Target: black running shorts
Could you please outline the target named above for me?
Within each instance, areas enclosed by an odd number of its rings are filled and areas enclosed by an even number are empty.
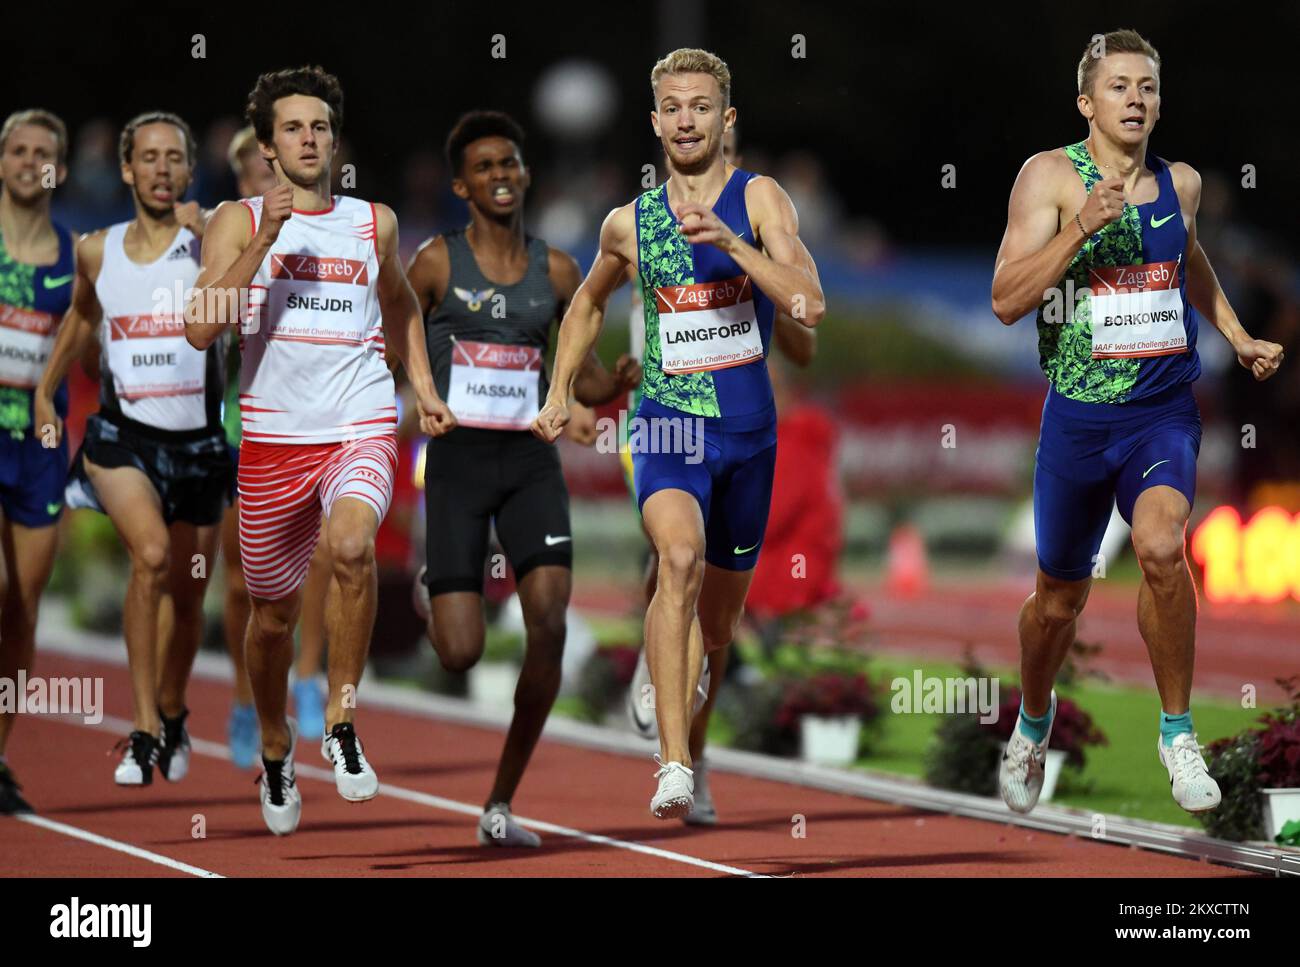
[[[425,469],[427,583],[431,595],[460,591],[482,592],[491,523],[495,522],[497,536],[519,581],[534,568],[547,565],[572,567],[572,539],[567,492],[556,447],[538,440],[530,432],[458,427],[445,437],[428,440]]]

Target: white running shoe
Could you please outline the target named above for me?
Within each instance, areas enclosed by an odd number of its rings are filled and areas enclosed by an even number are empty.
[[[151,784],[154,766],[158,763],[160,747],[159,740],[147,732],[135,730],[126,738],[119,741],[114,747],[113,751],[124,750],[121,760],[115,769],[114,779],[116,784],[146,786]]]
[[[718,821],[717,813],[712,798],[708,778],[707,761],[702,757],[693,763],[694,783],[694,806],[691,812],[682,817],[684,822],[689,825],[714,826]]]
[[[647,740],[656,740],[658,736],[658,728],[655,708],[654,691],[649,672],[645,647],[640,652],[627,700],[629,717],[637,734]]]
[[[1029,813],[1037,803],[1043,785],[1046,756],[1057,707],[1057,698],[1054,689],[1051,694],[1050,712],[1051,718],[1046,735],[1041,743],[1036,743],[1021,731],[1021,723],[1018,712],[1015,727],[1003,753],[999,778],[999,784],[1002,797],[1011,810],[1021,813]]]
[[[158,767],[164,778],[171,782],[178,782],[186,776],[191,759],[191,741],[184,724],[190,712],[186,707],[175,719],[169,719],[159,711],[162,727],[162,732],[158,757]]]
[[[356,735],[352,722],[337,723],[323,738],[321,749],[323,758],[333,765],[337,789],[341,797],[348,801],[357,802],[369,800],[377,794],[379,784],[377,776],[365,757],[360,740]]]
[[[689,814],[694,806],[694,787],[692,771],[677,761],[664,762],[657,753],[653,758],[660,767],[655,776],[659,783],[657,791],[650,804],[650,811],[656,818],[663,819],[682,818]]]
[[[640,653],[628,695],[628,709],[629,717],[637,734],[647,740],[658,740],[658,728],[654,698],[655,694],[648,667],[644,646]],[[710,666],[707,653],[704,657],[702,672],[697,685],[692,715],[696,715],[707,701],[711,678]]]
[[[431,616],[431,598],[429,589],[424,580],[427,572],[427,564],[419,569],[412,586],[412,608],[422,621],[427,624]]]
[[[1191,813],[1199,813],[1213,810],[1220,804],[1221,794],[1218,784],[1209,774],[1195,735],[1191,733],[1181,733],[1175,737],[1171,745],[1166,747],[1162,739],[1158,739],[1158,752],[1161,763],[1166,767],[1170,780],[1172,797],[1183,809]]]
[[[294,754],[298,733],[296,721],[288,717],[287,722],[290,735],[289,748],[283,760],[270,760],[262,758],[263,772],[258,778],[263,819],[270,831],[279,836],[291,834],[298,828],[301,815],[301,796],[296,787],[296,779],[294,767]]]
[[[537,834],[519,824],[512,815],[509,805],[505,803],[491,803],[479,820],[477,834],[478,842],[485,846],[514,847],[524,847],[535,848],[541,846],[541,839]]]

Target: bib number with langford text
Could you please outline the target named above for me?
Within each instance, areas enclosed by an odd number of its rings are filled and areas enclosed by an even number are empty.
[[[662,372],[670,374],[684,374],[738,366],[763,357],[762,339],[757,323],[751,283],[746,275],[731,279],[687,285],[658,287],[655,291],[658,311]]]

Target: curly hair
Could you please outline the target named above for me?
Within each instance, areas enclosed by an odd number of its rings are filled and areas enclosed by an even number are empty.
[[[317,97],[329,106],[331,130],[336,139],[340,133],[343,117],[343,92],[337,78],[318,66],[306,66],[301,68],[287,69],[261,74],[249,95],[245,112],[247,121],[253,126],[258,141],[268,145],[273,141],[274,127],[274,104],[279,99],[295,95]]]

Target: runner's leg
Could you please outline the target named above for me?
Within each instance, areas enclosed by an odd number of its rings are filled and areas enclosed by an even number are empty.
[[[32,670],[35,653],[35,637],[39,600],[52,571],[58,540],[58,526],[26,527],[0,514],[0,543],[3,553],[0,563],[0,677],[15,681],[19,669]],[[0,755],[4,754],[17,712],[0,713]]]
[[[1142,491],[1134,507],[1132,539],[1143,572],[1138,597],[1138,622],[1140,633],[1147,646],[1163,709],[1168,715],[1178,715],[1189,711],[1194,664],[1197,598],[1185,555],[1185,530],[1190,508],[1185,496],[1173,487],[1159,486]]]
[[[163,519],[158,493],[146,475],[134,467],[102,468],[85,459],[84,466],[99,500],[126,545],[131,565],[123,616],[123,628],[133,689],[134,729],[156,736],[161,727],[156,702],[158,679],[158,615],[170,568],[170,537]]]
[[[224,514],[221,530],[221,542],[225,580],[224,625],[226,645],[232,662],[235,687],[235,700],[240,705],[250,705],[253,701],[252,690],[248,680],[244,651],[244,643],[251,612],[251,606],[243,572],[239,546],[238,519],[238,500]]]
[[[566,612],[571,593],[572,575],[570,568],[561,566],[539,566],[529,571],[519,583],[518,592],[523,612],[526,631],[526,652],[514,698],[514,712],[488,803],[511,802],[558,694],[561,682],[563,651],[566,633]]]
[[[375,620],[377,604],[377,571],[374,553],[375,536],[380,521],[371,504],[355,497],[342,496],[335,501],[326,524],[326,531],[333,568],[333,576],[326,608],[326,625],[330,646],[328,660],[329,697],[326,712],[326,733],[339,723],[354,721],[355,695],[363,673]],[[350,687],[349,700],[345,702],[344,687]]]
[[[687,741],[691,700],[701,666],[703,643],[696,608],[704,577],[704,524],[697,497],[683,490],[667,488],[649,495],[642,508],[645,525],[658,552],[659,564],[655,594],[646,613],[645,632],[647,658],[655,688],[655,702],[663,761],[676,761],[689,768],[691,762]]]
[[[186,707],[185,695],[193,664],[203,637],[204,625],[203,600],[208,582],[209,566],[215,555],[220,529],[217,525],[199,527],[183,522],[175,522],[170,526],[171,562],[169,582],[173,619],[171,633],[160,669],[158,696],[159,710],[169,718],[177,718]]]

